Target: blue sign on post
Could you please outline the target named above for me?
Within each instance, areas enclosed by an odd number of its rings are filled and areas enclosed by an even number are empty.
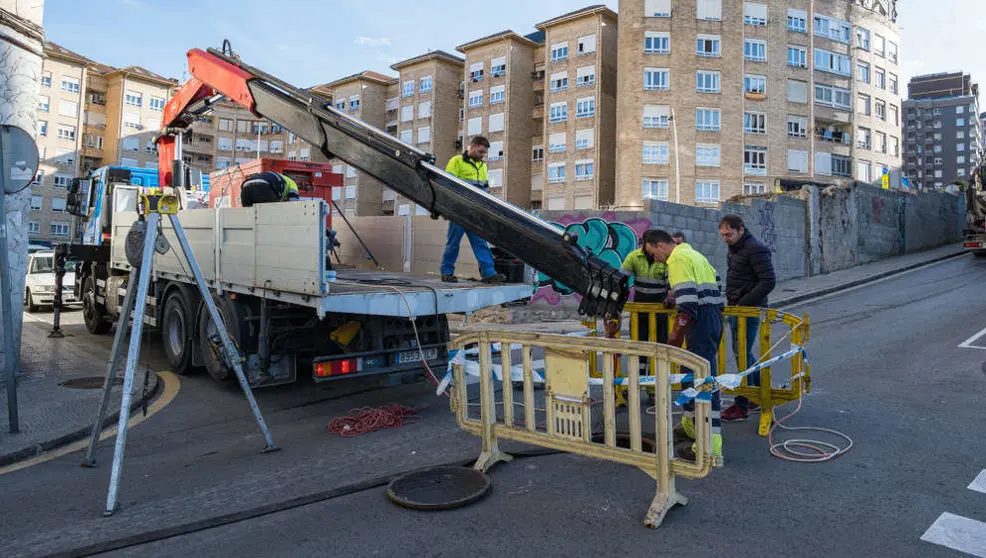
[[[904,188],[908,188],[909,190],[909,181],[906,176],[902,176],[901,179],[901,184]]]

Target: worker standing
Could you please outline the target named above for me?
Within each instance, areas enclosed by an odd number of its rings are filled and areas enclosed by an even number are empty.
[[[706,258],[686,243],[676,244],[671,235],[664,231],[652,231],[653,248],[649,250],[655,259],[667,265],[669,284],[677,312],[667,343],[680,348],[687,340],[687,349],[709,361],[711,377],[717,375],[717,356],[723,328],[723,311],[725,304],[718,274]],[[683,406],[683,416],[680,424],[674,428],[675,452],[677,457],[687,460],[695,460],[694,444],[688,442],[695,439],[694,400]],[[712,395],[711,410],[712,455],[722,456],[721,413],[721,396],[717,389]],[[692,382],[682,382],[682,390],[692,386]]]
[[[729,306],[767,307],[767,296],[775,287],[776,279],[771,260],[771,250],[748,231],[742,218],[733,214],[726,214],[720,222],[720,234],[728,248],[728,267],[725,294]],[[759,317],[746,317],[746,346],[741,349],[739,345],[738,327],[740,318],[730,315],[727,319],[731,332],[732,348],[739,371],[743,372],[740,362],[740,350],[745,350],[747,355],[746,367],[751,367],[760,360],[754,349],[760,325]],[[737,396],[732,405],[722,412],[722,421],[727,422],[746,420],[750,411],[759,409],[745,397]],[[747,386],[760,386],[760,372],[756,371],[747,377]]]
[[[467,236],[479,266],[483,282],[490,283],[506,282],[506,277],[496,272],[493,257],[487,242],[475,234],[467,231],[460,225],[449,219],[446,243],[443,254],[440,272],[442,281],[453,283],[458,281],[454,274],[455,265],[458,257],[461,240],[463,235]],[[451,158],[446,166],[446,171],[469,184],[485,190],[489,189],[487,165],[484,161],[490,145],[489,141],[483,136],[474,136],[465,152]]]

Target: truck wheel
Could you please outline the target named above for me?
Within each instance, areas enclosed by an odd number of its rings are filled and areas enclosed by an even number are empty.
[[[200,305],[198,328],[202,359],[209,374],[218,381],[223,382],[235,380],[235,371],[221,359],[218,353],[221,346],[216,326],[212,322],[205,302]],[[245,318],[246,310],[241,303],[217,296],[212,297],[232,342],[241,353],[245,355],[255,350],[255,336]]]
[[[188,304],[180,291],[176,290],[169,294],[163,307],[161,331],[164,350],[172,371],[180,375],[184,375],[197,371],[196,367],[192,363],[194,327],[193,313],[189,309]]]
[[[29,288],[27,288],[25,296],[25,305],[28,311],[33,313],[37,311],[39,307],[33,302],[33,297]]]
[[[85,279],[83,286],[82,298],[83,306],[83,318],[88,331],[92,334],[103,334],[109,331],[112,326],[110,322],[105,319],[103,311],[96,300],[96,295],[94,279],[90,276]]]

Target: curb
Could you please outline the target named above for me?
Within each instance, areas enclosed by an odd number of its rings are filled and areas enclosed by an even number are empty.
[[[9,465],[28,459],[88,437],[91,433],[91,426],[87,425],[77,430],[50,440],[45,441],[0,455],[0,468]],[[161,387],[161,382],[157,373],[152,373],[154,384],[149,389],[146,397],[139,397],[131,403],[130,411],[133,413],[142,407],[147,402],[156,397]],[[119,409],[106,417],[102,426],[102,430],[116,423],[119,419]]]
[[[886,278],[908,271],[954,258],[958,258],[967,254],[964,250],[946,255],[896,268],[857,279],[844,282],[828,287],[782,299],[769,305],[773,309],[778,309],[795,304],[812,300],[817,298],[865,284],[869,282]]]

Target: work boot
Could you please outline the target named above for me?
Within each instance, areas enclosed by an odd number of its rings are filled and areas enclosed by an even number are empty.
[[[747,409],[744,409],[735,404],[722,411],[720,418],[724,422],[733,422],[744,421],[748,419],[749,414]]]
[[[447,275],[443,274],[441,277],[441,281],[443,282],[450,283],[457,283],[459,279],[455,276],[451,274]]]
[[[505,283],[507,279],[506,276],[500,273],[496,273],[492,275],[484,278],[483,277],[482,282],[485,283]]]

